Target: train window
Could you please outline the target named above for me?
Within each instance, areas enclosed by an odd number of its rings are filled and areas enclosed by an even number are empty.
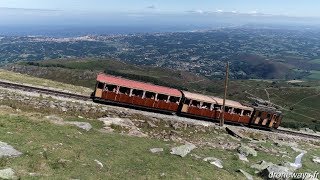
[[[214,104],[214,110],[221,110],[222,108],[222,106],[220,105]]]
[[[208,103],[204,102],[201,107],[201,108],[206,109],[210,109],[211,105],[211,103]]]
[[[156,93],[150,92],[146,92],[145,97],[151,99],[155,99]]]
[[[120,87],[119,91],[122,95],[123,94],[129,95],[130,93],[130,88],[124,87]]]
[[[169,101],[173,103],[179,103],[180,98],[178,97],[170,96]]]
[[[225,106],[225,112],[227,113],[231,113],[232,112],[232,108],[227,106]]]
[[[234,113],[240,115],[242,111],[242,109],[235,108],[234,111]]]
[[[243,115],[246,116],[250,116],[251,112],[252,111],[246,110],[244,110]]]
[[[143,96],[143,92],[144,91],[140,90],[133,89],[132,94],[132,96],[142,97]]]
[[[200,108],[200,102],[195,100],[192,100],[191,106],[192,106]]]
[[[163,101],[167,101],[168,97],[167,95],[162,94],[158,94],[157,99]]]
[[[189,105],[190,103],[190,99],[185,99],[184,104],[185,104]]]
[[[98,82],[97,88],[99,89],[103,89],[104,87],[104,83],[100,82]]]
[[[107,85],[106,88],[108,91],[116,92],[117,88],[117,86],[115,85]]]

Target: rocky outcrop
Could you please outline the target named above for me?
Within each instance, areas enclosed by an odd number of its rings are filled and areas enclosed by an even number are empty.
[[[208,162],[213,165],[214,165],[219,168],[221,168],[219,169],[223,168],[222,161],[219,159],[212,157],[207,157],[202,160]]]
[[[312,159],[314,163],[316,163],[320,164],[320,157],[314,156],[313,159]]]
[[[15,174],[14,170],[11,168],[6,168],[8,169],[4,169],[0,170],[0,179],[9,180],[14,180],[19,178],[15,175]]]
[[[289,174],[287,175],[294,173],[287,167],[281,166],[273,164],[269,166],[260,172],[260,175],[265,179],[278,179],[277,176],[280,175],[285,174]]]
[[[86,122],[69,121],[64,121],[63,118],[60,117],[55,115],[52,115],[44,117],[53,123],[60,125],[73,125],[77,126],[77,127],[87,131],[91,130],[92,128],[91,124]]]
[[[197,147],[193,144],[189,143],[181,146],[180,146],[172,148],[170,153],[176,155],[183,157],[184,157],[188,154],[194,149]]]
[[[21,155],[23,154],[12,147],[13,146],[6,144],[8,143],[2,142],[0,140],[0,158],[5,157],[17,157]]]
[[[239,160],[247,162],[249,162],[249,161],[245,155],[238,153]]]

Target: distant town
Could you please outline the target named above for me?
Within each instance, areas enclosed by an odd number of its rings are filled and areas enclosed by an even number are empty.
[[[119,35],[89,35],[80,37],[64,38],[55,38],[39,36],[4,36],[0,37],[0,64],[6,64],[11,62],[24,61],[33,61],[51,59],[90,58],[111,58],[139,65],[168,68],[187,71],[213,78],[219,78],[223,77],[225,62],[228,61],[231,63],[231,77],[236,79],[259,78],[284,78],[288,79],[311,78],[319,79],[318,75],[320,71],[320,32],[311,29],[297,30],[274,29],[268,28],[264,29],[244,28],[225,28],[221,29],[199,32],[185,32]]]

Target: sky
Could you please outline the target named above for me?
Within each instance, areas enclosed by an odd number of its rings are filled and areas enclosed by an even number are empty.
[[[209,11],[212,12],[228,12],[251,13],[259,13],[277,15],[284,15],[298,17],[320,17],[320,0],[0,0],[0,10],[4,8],[15,8],[41,10],[56,10],[68,12],[106,13],[181,13],[191,11],[201,13]]]

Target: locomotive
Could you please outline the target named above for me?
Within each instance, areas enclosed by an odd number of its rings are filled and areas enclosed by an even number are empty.
[[[93,101],[101,103],[110,103],[162,112],[175,114],[179,116],[184,116],[199,119],[204,119],[210,121],[216,121],[221,118],[223,105],[223,99],[218,97],[189,92],[163,86],[160,86],[143,82],[131,80],[101,73],[97,75],[97,81],[94,93],[93,94]],[[282,119],[282,113],[274,108],[264,106],[243,104],[239,102],[230,100],[226,100],[225,103],[224,118],[226,123],[233,123],[261,128],[274,129],[278,128]]]

